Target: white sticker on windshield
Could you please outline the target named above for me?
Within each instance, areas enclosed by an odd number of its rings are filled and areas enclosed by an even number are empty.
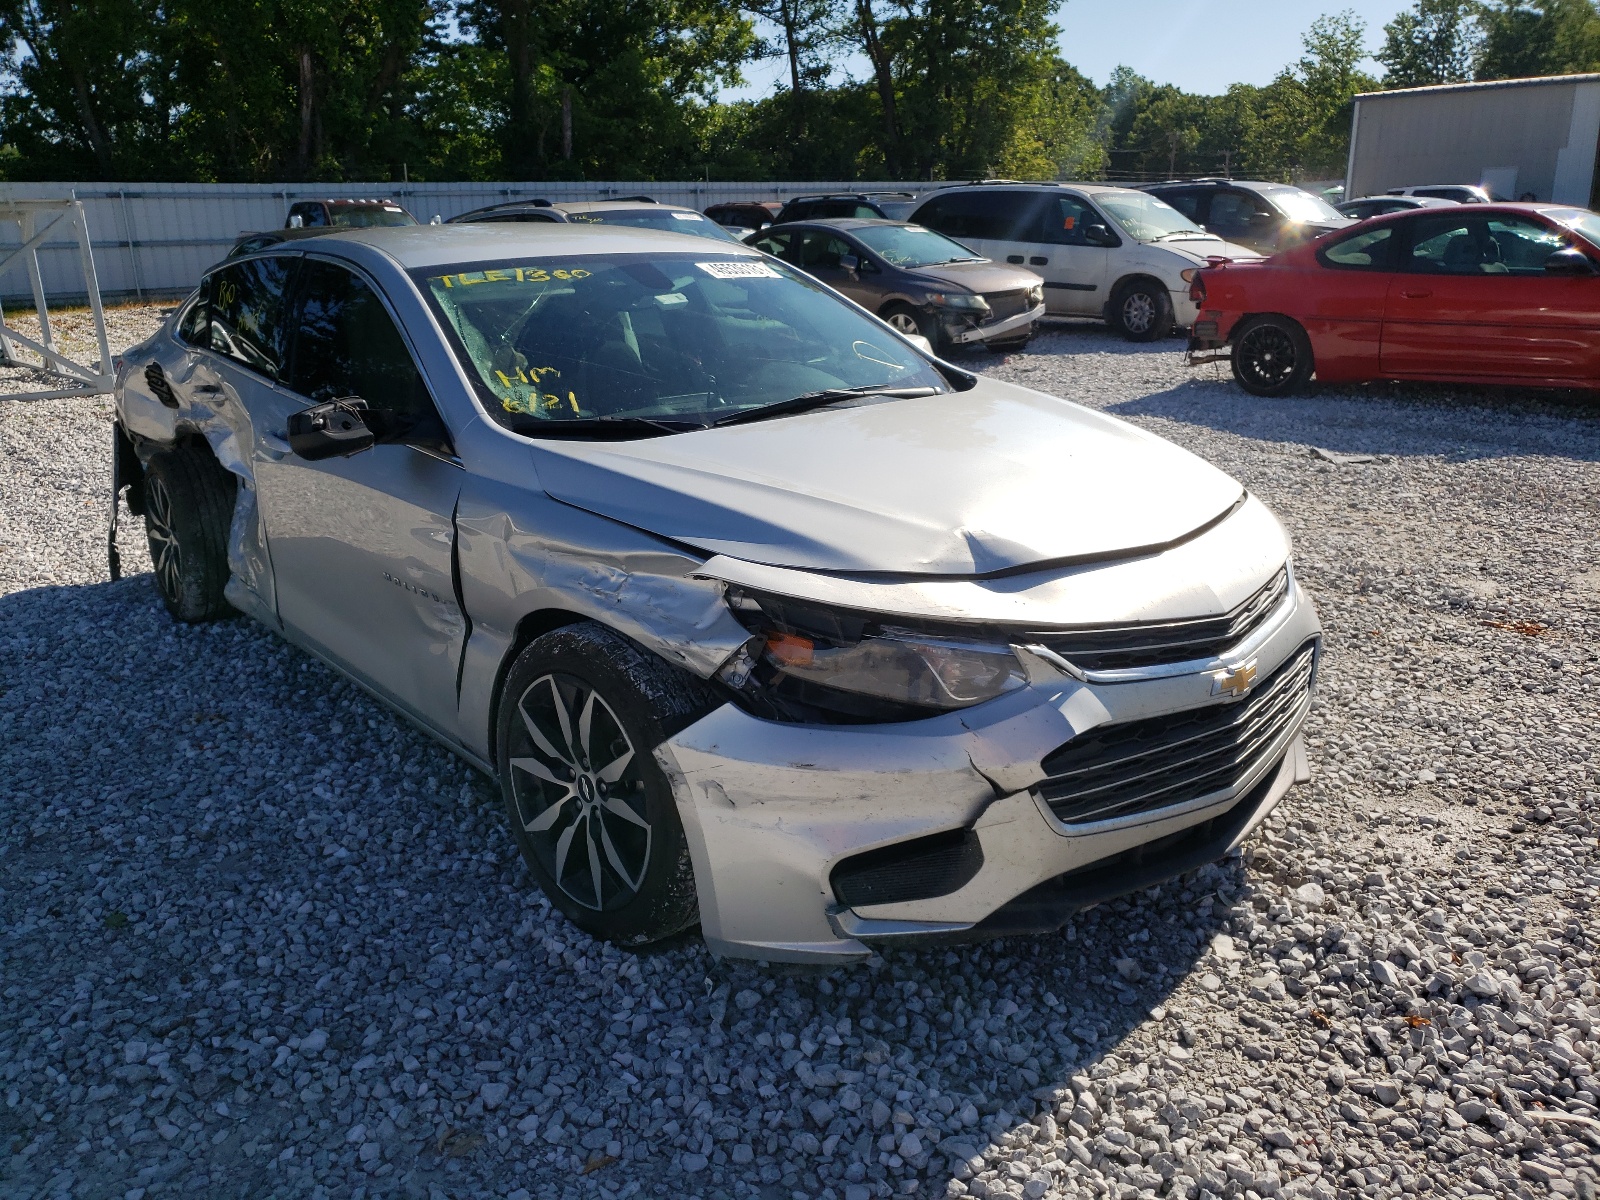
[[[701,270],[716,279],[781,278],[779,273],[766,264],[758,261],[722,261],[720,262],[702,262],[694,264]]]
[[[661,294],[654,297],[657,303],[669,307],[687,303],[687,297],[681,293],[673,293]]]
[[[698,214],[673,211],[670,215],[675,219],[687,221],[700,221],[705,219]]]

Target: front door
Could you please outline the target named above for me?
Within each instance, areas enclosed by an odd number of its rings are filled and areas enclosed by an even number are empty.
[[[257,437],[255,466],[277,587],[278,610],[285,627],[446,736],[458,736],[456,681],[466,628],[453,583],[454,513],[463,473],[450,451],[447,434],[398,326],[372,286],[341,264],[309,258],[302,265],[294,345],[287,386],[277,390],[275,419]],[[285,438],[288,414],[329,399],[364,399],[384,437],[380,444],[350,457],[308,462],[292,453]]]
[[[797,265],[809,275],[846,295],[870,310],[876,310],[877,298],[875,289],[863,285],[859,271],[848,270],[840,261],[845,256],[862,257],[860,250],[837,235],[820,230],[805,230],[800,234]]]
[[[1089,244],[1084,232],[1087,225],[1100,225],[1110,232],[1112,225],[1083,198],[1072,193],[1045,194],[1028,221],[1028,243],[1014,248],[1022,253],[1007,256],[1008,263],[1023,265],[1043,279],[1048,312],[1072,315],[1100,315],[1106,301],[1111,249]]]
[[[1390,375],[1477,376],[1491,379],[1576,380],[1600,378],[1600,276],[1547,276],[1544,264],[1551,254],[1571,244],[1567,234],[1523,214],[1472,214],[1464,207],[1412,219],[1401,271],[1391,281],[1386,304],[1382,346],[1383,372]]]

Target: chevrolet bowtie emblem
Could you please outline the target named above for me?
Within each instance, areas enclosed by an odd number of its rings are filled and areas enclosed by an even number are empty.
[[[1248,693],[1255,683],[1257,676],[1257,664],[1252,662],[1217,673],[1214,677],[1212,695],[1227,693],[1236,698],[1241,697]]]

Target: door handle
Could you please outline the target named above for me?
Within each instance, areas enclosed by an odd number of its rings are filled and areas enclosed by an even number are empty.
[[[1030,259],[1030,265],[1039,266],[1048,265],[1049,261],[1048,257],[1036,256]]]
[[[1010,264],[1021,265],[1024,261],[1024,256],[1020,255],[1007,255],[1007,262]]]
[[[274,460],[280,459],[293,452],[284,435],[263,432],[259,436],[259,442],[262,453],[267,457]]]
[[[1403,290],[1401,294],[1403,298],[1412,299],[1422,299],[1431,297],[1432,293],[1428,290],[1416,291],[1407,291]]]

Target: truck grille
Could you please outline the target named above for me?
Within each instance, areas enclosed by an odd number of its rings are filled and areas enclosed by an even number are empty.
[[[1028,303],[1028,294],[1026,289],[984,294],[984,299],[990,305],[991,315],[985,319],[984,324],[1005,320],[1024,312],[1033,306]]]
[[[1230,612],[1218,616],[1166,622],[1155,622],[1040,634],[1035,639],[1081,669],[1095,671],[1134,668],[1214,658],[1253,633],[1278,608],[1288,593],[1288,569],[1286,565],[1262,588]]]
[[[1245,784],[1258,770],[1280,758],[1308,712],[1316,657],[1316,642],[1307,642],[1244,700],[1099,728],[1062,746],[1043,761],[1048,776],[1038,788],[1058,819],[1069,825],[1084,824],[1177,805]]]

